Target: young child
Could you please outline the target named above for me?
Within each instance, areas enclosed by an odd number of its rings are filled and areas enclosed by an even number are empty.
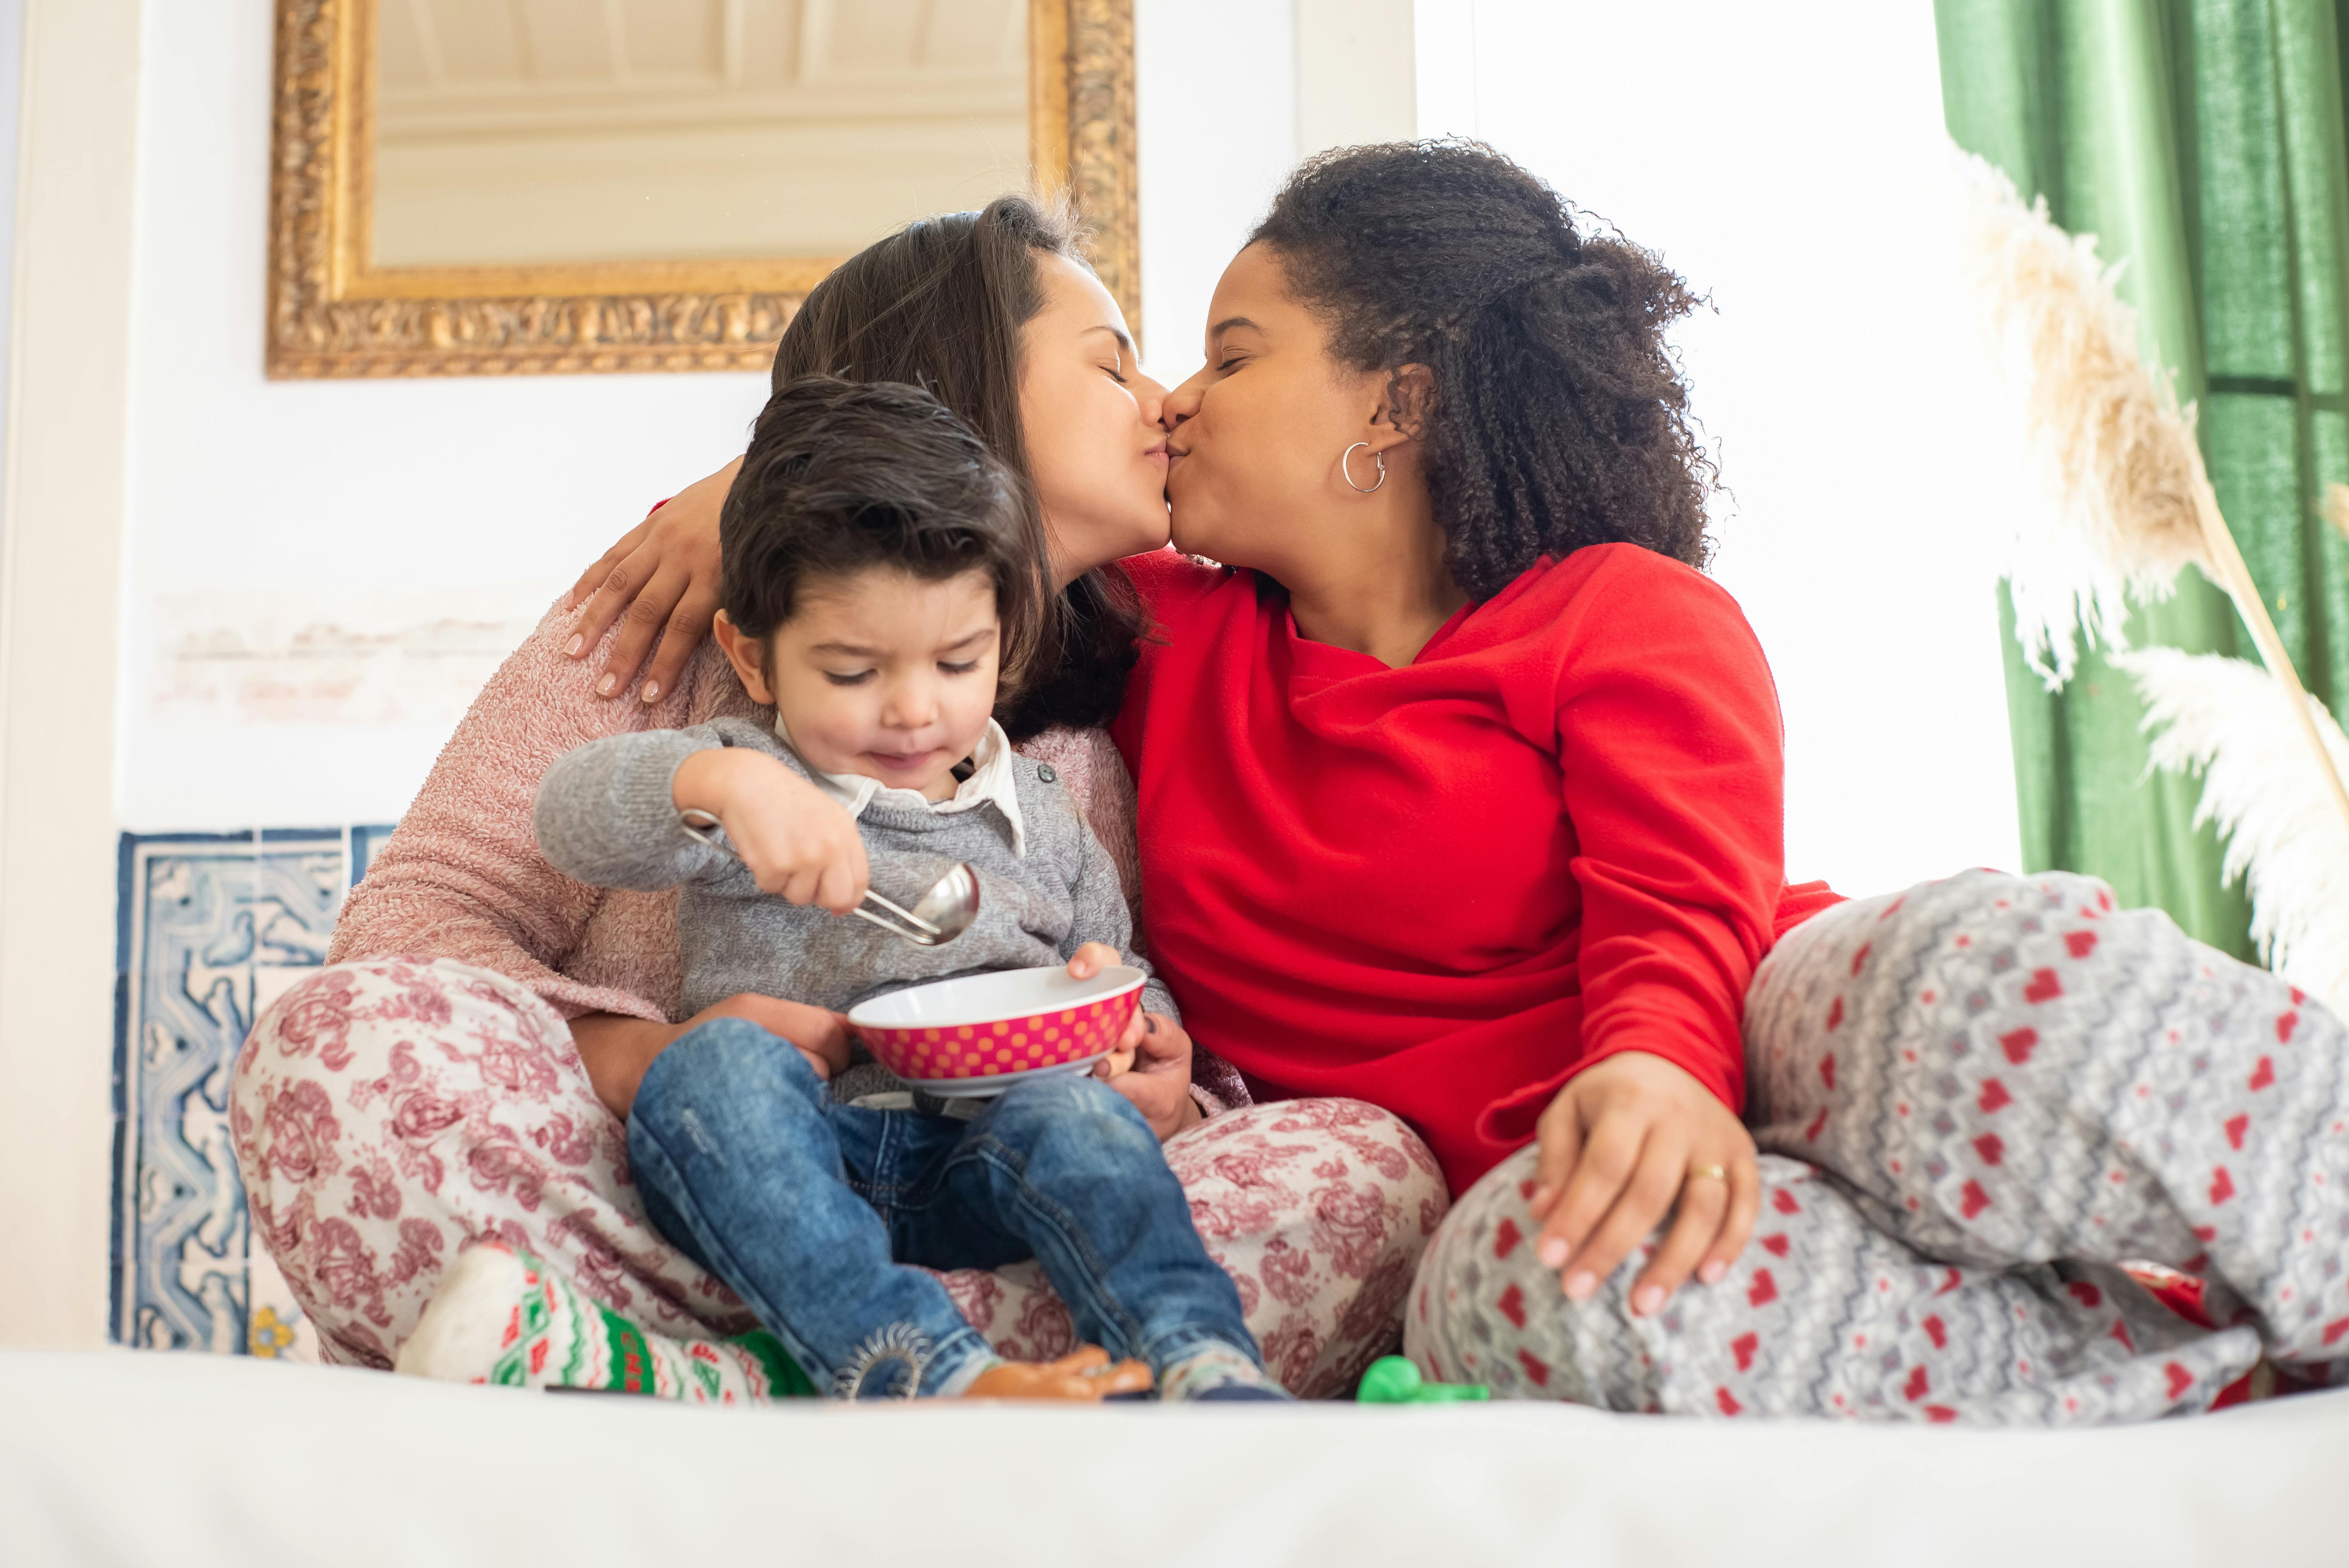
[[[1020,487],[961,421],[920,389],[812,378],[786,386],[767,405],[723,514],[721,643],[750,695],[777,708],[772,730],[740,721],[604,738],[564,756],[544,777],[536,804],[536,832],[554,866],[600,887],[678,889],[687,1011],[752,992],[843,1011],[877,995],[951,975],[1084,961],[1136,964],[1117,873],[1052,772],[1016,754],[991,716],[1008,642],[1015,658],[1040,588],[1035,523]],[[1142,1116],[1108,1083],[1077,1074],[1026,1081],[988,1100],[918,1103],[877,1063],[847,1067],[730,1018],[704,1025],[675,1042],[648,1069],[629,1121],[630,1162],[657,1226],[739,1293],[806,1371],[838,1396],[1043,1394],[1081,1397],[1149,1386],[1166,1398],[1274,1398],[1234,1286],[1198,1241],[1184,1195]],[[995,1355],[926,1268],[989,1268],[1036,1255],[1087,1340],[1139,1361],[1091,1378],[1041,1378]],[[959,861],[977,868],[982,891],[977,920],[950,944],[919,948],[845,913],[871,883],[907,904]],[[1174,1002],[1153,977],[1123,1048],[1175,1019]]]

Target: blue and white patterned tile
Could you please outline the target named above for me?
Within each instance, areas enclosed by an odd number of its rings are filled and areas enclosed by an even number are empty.
[[[354,887],[364,878],[377,854],[394,830],[393,825],[352,826],[348,838],[349,886]]]
[[[229,1133],[229,1083],[233,1063],[256,1015],[323,961],[341,899],[389,828],[366,827],[215,834],[122,835],[119,856],[115,1092],[117,1124],[111,1335],[133,1346],[314,1359],[316,1340],[265,1251],[256,1249]]]

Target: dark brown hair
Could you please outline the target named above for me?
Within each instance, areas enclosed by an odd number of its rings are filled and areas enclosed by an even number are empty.
[[[1555,559],[1590,544],[1629,542],[1701,567],[1710,553],[1704,514],[1714,470],[1690,427],[1687,390],[1664,334],[1700,303],[1682,279],[1651,254],[1587,222],[1539,179],[1481,143],[1430,141],[1335,150],[1307,161],[1290,178],[1250,240],[1273,249],[1294,292],[1330,325],[1333,353],[1363,371],[1424,364],[1433,375],[1433,404],[1420,411],[1427,480],[1453,578],[1475,600],[1492,597],[1546,555]]]
[[[983,571],[993,584],[1001,629],[1001,683],[1013,686],[1034,642],[1042,577],[1027,532],[1033,507],[1025,504],[1024,487],[971,429],[926,390],[899,383],[853,383],[828,377],[803,377],[777,389],[759,418],[745,459],[720,513],[721,598],[730,622],[762,643],[795,613],[811,582],[888,566],[928,582]]]
[[[1055,254],[1082,264],[1075,226],[1064,210],[1007,195],[978,211],[923,219],[857,253],[812,290],[784,332],[773,364],[776,387],[813,372],[855,380],[918,384],[962,418],[1020,481],[1029,538],[1040,564],[1049,559],[1019,419],[1020,329],[1044,307],[1040,257]],[[1087,726],[1105,722],[1119,708],[1145,623],[1134,587],[1122,567],[1113,565],[1085,572],[1059,595],[1047,595],[1025,680],[1000,699],[997,716],[1016,742],[1055,724]]]

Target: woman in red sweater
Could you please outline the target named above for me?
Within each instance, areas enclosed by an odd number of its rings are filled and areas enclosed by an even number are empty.
[[[1197,1035],[1270,1096],[1353,1096],[1396,1110],[1426,1136],[1456,1193],[1545,1129],[1532,1205],[1568,1296],[1588,1297],[1677,1201],[1677,1217],[1632,1296],[1651,1311],[1694,1270],[1718,1275],[1741,1251],[1760,1201],[1754,1140],[1739,1119],[1745,1068],[1738,1025],[1748,984],[1778,931],[1832,896],[1785,888],[1782,860],[1782,728],[1767,662],[1734,601],[1702,574],[1708,478],[1663,333],[1693,299],[1660,262],[1619,239],[1583,235],[1540,182],[1481,149],[1394,147],[1328,156],[1298,173],[1213,296],[1203,369],[1168,399],[1174,544],[1219,568],[1169,554],[1128,562],[1157,624],[1112,730],[1137,783],[1150,937]]]
[[[2088,878],[1972,873],[1857,905],[1783,877],[1781,723],[1767,663],[1734,602],[1701,573],[1709,481],[1664,330],[1695,302],[1654,256],[1585,224],[1539,181],[1481,147],[1425,144],[1339,151],[1297,172],[1214,294],[1203,369],[1168,398],[1169,496],[1177,550],[1128,563],[1157,624],[1112,731],[1136,780],[1150,940],[1195,1035],[1268,1096],[1355,1096],[1397,1111],[1423,1132],[1459,1197],[1418,1273],[1406,1344],[1428,1372],[1619,1407],[2043,1421],[2127,1418],[2204,1407],[2262,1352],[2329,1374],[2348,1353],[2349,1077],[2341,1027],[2273,977],[2191,943],[2158,912],[2123,912]],[[2204,1277],[2253,1307],[2240,1326],[2211,1334],[2166,1311],[2118,1265],[2128,1258]]]
[[[1429,1373],[1624,1409],[2044,1422],[2128,1418],[2206,1407],[2262,1355],[2325,1379],[2349,1356],[2349,1035],[2277,978],[2190,942],[2157,911],[2120,911],[2090,878],[1972,872],[1858,903],[1784,881],[1781,729],[1767,664],[1733,602],[1702,574],[1709,474],[1664,332],[1694,301],[1655,257],[1585,224],[1541,182],[1483,148],[1424,144],[1341,151],[1300,169],[1215,293],[1202,370],[1167,400],[1168,492],[1178,549],[1126,563],[1155,622],[1112,732],[1136,779],[1149,940],[1200,1044],[1238,1067],[1258,1096],[1354,1096],[1397,1111],[1425,1135],[1459,1197],[1421,1265],[1406,1311],[1406,1348]],[[2144,1279],[2205,1303],[2199,1325],[2163,1307]]]

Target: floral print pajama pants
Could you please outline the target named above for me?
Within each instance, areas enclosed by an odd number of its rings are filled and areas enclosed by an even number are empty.
[[[1406,1314],[1406,1349],[1427,1373],[1488,1384],[1502,1397],[1567,1399],[1621,1410],[2055,1424],[2127,1420],[2203,1408],[2262,1356],[2309,1382],[2349,1381],[2349,1036],[2340,1023],[2280,979],[2191,941],[2158,911],[2117,911],[2106,887],[2084,876],[1968,873],[1894,896],[1837,906],[1792,931],[1758,972],[1745,1020],[1750,1121],[1762,1152],[1763,1206],[1752,1243],[1724,1281],[1685,1286],[1652,1318],[1629,1313],[1630,1266],[1578,1306],[1533,1256],[1529,1149],[1503,1163],[1457,1203],[1425,1257]],[[2170,1313],[2140,1283],[2151,1265],[2199,1279],[2209,1328]]]
[[[647,1330],[693,1339],[744,1332],[756,1324],[728,1288],[664,1243],[647,1222],[628,1174],[625,1130],[595,1096],[560,1014],[512,980],[450,960],[344,962],[305,978],[260,1019],[236,1065],[231,1125],[255,1225],[333,1361],[387,1368],[429,1303],[442,1271],[470,1241],[493,1237],[540,1255],[585,1293]],[[1211,1254],[1232,1274],[1268,1370],[1301,1397],[1342,1393],[1371,1358],[1392,1348],[1412,1272],[1445,1210],[1444,1183],[1424,1144],[1396,1117],[1361,1102],[1315,1099],[1228,1111],[1183,1134],[1164,1149]],[[1039,1360],[1066,1352],[1073,1337],[1067,1312],[1031,1262],[992,1273],[960,1272],[941,1276],[965,1314],[1007,1357]]]

